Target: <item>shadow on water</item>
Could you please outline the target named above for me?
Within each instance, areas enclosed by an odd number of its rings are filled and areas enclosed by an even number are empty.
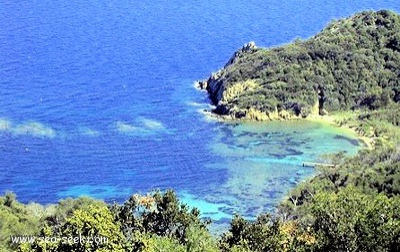
[[[360,146],[360,141],[357,139],[350,138],[342,135],[335,135],[335,137],[334,138],[338,140],[344,140],[355,146],[358,146],[356,147]]]

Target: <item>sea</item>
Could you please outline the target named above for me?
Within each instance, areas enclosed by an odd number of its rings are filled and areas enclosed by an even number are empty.
[[[318,173],[313,168],[303,167],[302,163],[323,160],[326,154],[340,152],[352,155],[365,146],[355,134],[326,124],[308,121],[259,123],[223,122],[211,118],[202,112],[212,109],[206,93],[196,89],[193,82],[206,78],[225,64],[234,52],[250,40],[263,47],[272,47],[313,36],[333,20],[346,17],[363,10],[389,9],[400,12],[400,3],[396,0],[331,1],[323,0],[249,0],[245,1],[165,0],[144,1],[124,0],[83,1],[43,0],[18,1],[0,0],[0,195],[12,190],[22,202],[56,203],[61,199],[69,197],[90,196],[110,202],[122,203],[134,193],[145,194],[155,190],[174,189],[182,202],[200,209],[202,216],[211,218],[215,223],[228,223],[233,214],[240,214],[251,220],[262,212],[273,212],[285,195],[299,183]]]

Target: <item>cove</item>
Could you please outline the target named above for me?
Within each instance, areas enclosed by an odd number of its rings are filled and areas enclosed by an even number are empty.
[[[302,166],[303,162],[323,162],[325,154],[343,152],[347,155],[354,155],[361,148],[366,146],[355,133],[326,123],[304,120],[297,121],[251,122],[234,122],[224,123],[218,128],[215,140],[211,147],[213,153],[221,158],[218,162],[206,165],[219,169],[223,168],[227,174],[227,178],[208,193],[205,191],[198,194],[202,197],[196,197],[186,192],[181,193],[183,201],[199,208],[204,215],[218,222],[225,222],[235,213],[241,214],[250,219],[263,212],[271,212],[284,197],[287,192],[300,182],[316,174],[316,169]]]
[[[299,182],[315,174],[315,170],[301,167],[301,162],[318,160],[321,154],[343,151],[352,156],[362,145],[356,136],[325,124],[303,121],[262,123],[231,123],[208,120],[197,110],[209,109],[208,97],[192,87],[194,81],[205,77],[225,64],[231,55],[243,44],[253,40],[259,45],[268,47],[290,42],[299,37],[305,39],[317,33],[333,18],[341,18],[362,10],[387,8],[399,11],[398,0],[352,2],[314,1],[300,5],[295,1],[181,1],[102,1],[68,2],[44,0],[40,1],[7,1],[1,4],[0,19],[2,26],[0,30],[0,195],[9,190],[14,191],[21,202],[55,203],[62,198],[86,195],[112,202],[121,203],[134,193],[146,193],[155,189],[174,189],[185,203],[199,208],[205,215],[222,224],[234,213],[239,213],[251,219],[262,211],[272,211],[285,194]]]

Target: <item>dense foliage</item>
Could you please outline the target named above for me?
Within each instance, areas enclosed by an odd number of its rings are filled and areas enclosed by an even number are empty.
[[[381,193],[389,197],[393,197],[400,194],[400,147],[395,148],[387,147],[381,147],[374,150],[363,150],[356,156],[351,158],[345,157],[342,153],[335,155],[331,158],[331,162],[335,164],[335,167],[320,167],[318,175],[308,181],[297,186],[295,190],[290,193],[290,200],[293,206],[299,206],[308,201],[319,191],[328,192],[337,192],[346,187],[351,186],[357,187],[362,192],[366,194],[377,194]]]
[[[262,111],[270,109],[289,108],[303,115],[317,101],[324,104],[320,109],[345,110],[358,108],[357,112],[342,113],[336,122],[353,127],[363,135],[376,138],[375,148],[360,151],[355,157],[346,157],[342,152],[325,157],[335,167],[320,167],[316,176],[298,185],[279,206],[276,213],[260,215],[255,221],[249,221],[239,216],[233,218],[227,231],[219,237],[212,236],[207,228],[208,221],[200,218],[199,211],[182,204],[173,191],[153,192],[146,195],[133,195],[123,204],[109,204],[89,198],[65,199],[54,205],[43,206],[35,203],[23,204],[18,202],[14,193],[8,193],[0,197],[0,251],[138,251],[149,252],[164,251],[193,252],[330,251],[400,251],[400,141],[399,68],[400,60],[399,15],[386,11],[361,13],[351,18],[334,22],[320,34],[305,42],[297,41],[293,44],[271,50],[247,48],[248,52],[237,52],[224,70],[215,76],[214,81],[223,81],[225,86],[234,85],[227,97],[215,97],[235,107],[236,113],[243,106],[253,106]],[[95,237],[105,239],[100,242],[61,240],[65,237]],[[34,240],[13,242],[11,236],[34,236]],[[243,87],[232,84],[242,81],[248,86]],[[213,88],[225,88],[221,85]]]
[[[276,214],[259,216],[256,221],[248,221],[239,216],[234,216],[229,230],[217,240],[207,231],[207,222],[200,219],[199,212],[180,203],[173,191],[157,192],[146,195],[134,195],[121,205],[110,205],[86,198],[61,200],[57,205],[44,207],[37,204],[24,205],[16,201],[15,195],[8,193],[0,199],[0,230],[3,235],[0,245],[14,252],[19,246],[19,251],[221,251],[349,251],[400,251],[400,165],[400,147],[381,147],[371,150],[364,150],[354,157],[349,158],[340,153],[329,157],[336,167],[321,167],[317,176],[299,186],[288,195],[288,199],[280,205]],[[90,243],[67,243],[36,240],[32,243],[11,244],[9,235],[28,234],[49,237],[99,236],[108,238],[106,244]]]
[[[307,192],[308,196],[295,204],[290,201],[280,207],[280,213],[273,215],[265,214],[258,217],[256,221],[248,221],[239,216],[234,216],[229,230],[217,240],[208,231],[204,222],[199,218],[197,210],[190,210],[178,200],[172,190],[163,194],[159,192],[143,196],[135,195],[122,205],[106,205],[101,202],[85,199],[67,200],[69,204],[59,204],[42,208],[41,217],[30,212],[31,205],[24,205],[12,199],[13,206],[9,205],[10,194],[0,198],[2,205],[0,206],[1,212],[15,211],[8,216],[0,215],[1,224],[14,221],[15,226],[1,226],[1,234],[7,234],[0,242],[0,246],[7,251],[146,251],[207,251],[211,252],[290,251],[400,251],[400,198],[398,194],[386,194],[364,189],[356,183],[350,183],[346,186],[319,188],[320,184],[310,181],[308,186],[316,190]],[[39,237],[102,237],[104,242],[66,242],[62,240],[51,240],[45,241],[37,238],[31,242],[11,244],[9,235],[30,234]],[[69,213],[57,223],[53,219],[61,212]],[[17,206],[24,210],[18,213],[13,209]],[[72,212],[63,208],[70,209],[75,208]]]
[[[203,84],[203,88],[207,88],[213,101],[217,106],[215,112],[222,114],[230,114],[236,117],[249,117],[252,109],[265,114],[272,120],[274,112],[287,111],[292,114],[305,117],[311,113],[325,114],[327,112],[363,108],[373,110],[400,102],[400,16],[390,11],[367,11],[355,15],[349,18],[335,21],[330,24],[317,35],[305,41],[297,40],[294,43],[270,49],[265,49],[246,46],[236,53],[224,68],[214,74]],[[279,115],[285,118],[285,113]]]
[[[20,251],[24,252],[43,251],[138,251],[152,252],[157,251],[218,251],[217,243],[206,227],[207,221],[200,219],[198,209],[189,209],[185,204],[181,204],[172,190],[164,193],[156,192],[146,195],[134,195],[121,205],[108,205],[103,202],[87,198],[70,199],[62,200],[57,204],[44,207],[38,204],[22,204],[17,201],[14,194],[8,192],[4,197],[0,197],[0,248],[6,251]],[[11,236],[22,236],[27,237],[33,237],[33,239],[16,242],[12,242]]]

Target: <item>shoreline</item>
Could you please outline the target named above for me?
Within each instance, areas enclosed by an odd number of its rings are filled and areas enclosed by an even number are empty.
[[[342,130],[347,131],[354,134],[365,144],[365,148],[369,150],[370,150],[374,149],[375,143],[375,139],[372,138],[361,134],[357,131],[355,126],[345,123],[341,125],[340,125],[338,121],[338,117],[334,115],[327,115],[323,116],[317,115],[311,115],[306,118],[302,119],[305,120],[326,124],[328,124],[332,126],[340,128]]]
[[[281,119],[283,118],[273,120],[263,121],[259,121],[267,123],[274,121],[282,122],[289,121],[294,121],[301,120],[325,124],[339,128],[343,131],[353,134],[364,144],[363,148],[370,150],[373,150],[375,146],[375,139],[371,137],[366,136],[362,134],[356,129],[356,125],[351,125],[347,123],[340,124],[339,122],[340,114],[326,115],[322,116],[313,114],[315,115],[310,115],[305,118],[297,117],[293,117],[289,119]],[[208,120],[214,120],[222,122],[250,122],[258,120],[253,120],[246,118],[245,119],[235,118],[229,115],[222,115],[212,112],[212,110],[203,109],[198,111]]]

